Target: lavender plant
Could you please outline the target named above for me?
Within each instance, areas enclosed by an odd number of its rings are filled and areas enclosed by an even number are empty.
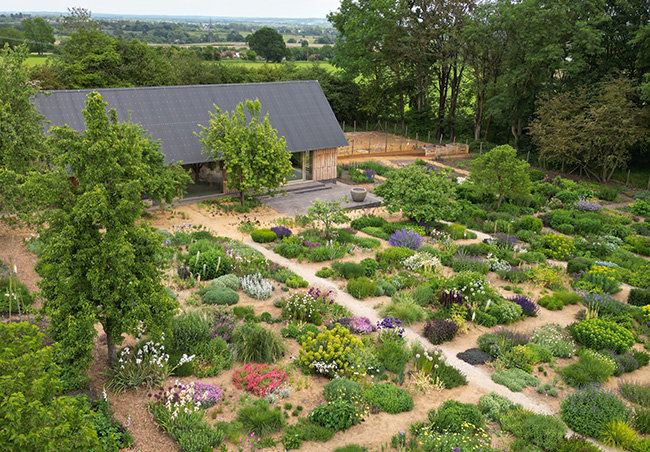
[[[419,234],[411,230],[405,228],[399,230],[392,234],[388,241],[389,241],[390,245],[396,247],[403,247],[408,248],[413,250],[417,250],[423,243],[423,237]]]
[[[517,295],[508,299],[508,300],[517,304],[522,308],[523,315],[531,317],[536,317],[539,311],[539,307],[536,303],[526,296],[522,295]]]

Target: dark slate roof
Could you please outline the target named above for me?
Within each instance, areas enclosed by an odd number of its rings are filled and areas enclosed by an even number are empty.
[[[35,101],[36,108],[54,125],[67,125],[76,130],[81,130],[85,128],[81,111],[85,107],[86,95],[93,91],[99,92],[108,104],[108,108],[115,108],[121,121],[127,120],[130,112],[132,122],[141,124],[155,140],[161,140],[161,151],[165,154],[167,162],[181,161],[185,164],[205,162],[207,158],[202,153],[202,146],[194,132],[200,131],[198,124],[209,126],[209,112],[215,112],[214,104],[224,111],[233,111],[241,101],[259,99],[262,106],[262,117],[269,111],[269,122],[278,132],[278,136],[284,136],[289,152],[296,152],[346,146],[347,141],[318,82],[314,81],[289,81],[265,83],[124,88],[114,88],[91,90],[61,90],[51,91],[49,96],[39,96]]]

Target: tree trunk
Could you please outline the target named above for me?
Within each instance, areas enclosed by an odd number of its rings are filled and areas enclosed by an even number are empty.
[[[461,66],[459,70],[455,63],[453,69],[453,76],[451,82],[450,108],[449,115],[450,135],[452,138],[455,137],[455,115],[458,101],[458,97],[460,89],[460,82],[461,82],[464,69],[464,66]]]
[[[244,189],[242,188],[240,188],[240,199],[240,203],[243,208],[244,204],[244,200],[245,202],[244,195]],[[239,177],[240,187],[242,187],[243,183],[243,176],[241,172],[239,175]]]
[[[437,124],[437,138],[441,138],[443,131],[443,126],[444,116],[446,105],[449,77],[449,67],[442,67],[438,72],[438,81],[439,99]]]
[[[116,344],[112,336],[107,332],[105,326],[104,329],[106,333],[107,345],[108,355],[108,359],[111,366],[114,366],[117,362],[117,349]]]

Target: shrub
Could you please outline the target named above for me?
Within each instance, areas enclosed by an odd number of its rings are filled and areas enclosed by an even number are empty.
[[[348,444],[348,445],[336,448],[333,452],[367,452],[368,448],[360,446],[356,444]]]
[[[595,350],[610,349],[618,353],[624,353],[635,343],[634,335],[627,329],[615,323],[598,318],[581,321],[573,327],[573,333],[577,341],[590,348]]]
[[[566,397],[562,402],[560,408],[560,414],[565,423],[573,430],[578,433],[588,436],[596,437],[605,423],[617,419],[629,422],[631,415],[630,409],[619,399],[611,393],[595,387],[591,387],[583,390],[578,391]]]
[[[362,277],[354,279],[350,279],[347,284],[347,291],[354,297],[358,299],[363,299],[369,296],[374,295],[377,289],[377,284],[365,277]]]
[[[600,199],[611,202],[615,200],[618,194],[618,189],[614,187],[602,186],[601,186],[599,191],[596,196]]]
[[[415,254],[415,251],[408,248],[402,247],[391,247],[382,251],[378,251],[376,256],[378,262],[386,262],[390,264],[396,265],[400,265],[405,259]]]
[[[609,377],[614,374],[615,368],[614,361],[609,357],[590,350],[585,350],[581,355],[578,362],[569,365],[561,369],[559,373],[567,385],[578,388],[583,388],[592,384],[598,384],[606,382]]]
[[[332,377],[342,376],[351,377],[354,373],[361,374],[358,367],[361,363],[354,352],[363,348],[363,343],[346,328],[338,324],[331,330],[325,330],[316,335],[310,332],[304,339],[299,352],[299,364],[315,372]]]
[[[364,258],[360,263],[364,268],[364,275],[360,275],[370,278],[374,277],[376,273],[380,266],[378,262],[374,259],[370,258]]]
[[[287,376],[285,372],[280,370],[276,367],[271,367],[266,364],[247,363],[243,368],[235,370],[233,374],[233,381],[236,387],[252,393],[260,397],[264,397],[278,388],[283,384],[287,382]]]
[[[338,399],[342,399],[348,401],[352,401],[360,398],[362,393],[361,386],[358,382],[342,377],[343,378],[336,378],[324,385],[324,399],[330,402]]]
[[[589,270],[593,265],[596,259],[592,259],[580,257],[581,258],[577,258],[571,259],[567,262],[567,274],[572,275],[577,274],[581,272],[585,272]]]
[[[207,286],[207,290],[203,293],[202,298],[202,302],[206,304],[213,305],[232,305],[238,303],[239,299],[239,294],[233,290],[225,286],[211,285],[212,286]]]
[[[546,261],[546,257],[543,253],[539,252],[526,252],[519,255],[519,258],[528,263],[543,263]]]
[[[536,217],[528,216],[523,216],[520,221],[516,223],[515,227],[515,231],[522,230],[532,231],[536,233],[540,233],[543,227],[543,223],[541,219]]]
[[[395,414],[412,410],[414,406],[413,399],[406,390],[397,387],[391,383],[381,383],[373,385],[372,388],[364,392],[364,399],[371,405],[375,405],[380,406],[381,410],[391,414]]]
[[[595,265],[584,274],[581,281],[587,282],[592,286],[601,290],[606,293],[615,293],[620,291],[619,273],[616,268],[600,265]]]
[[[522,315],[522,307],[519,305],[510,301],[501,299],[497,299],[492,303],[491,303],[487,311],[488,314],[496,318],[498,324],[509,324],[519,319]]]
[[[457,272],[468,271],[475,272],[483,274],[487,274],[490,270],[490,263],[481,257],[479,256],[475,256],[467,255],[463,253],[457,253],[452,260],[452,265],[453,270]]]
[[[447,341],[453,340],[458,332],[458,325],[454,322],[450,320],[443,320],[435,319],[426,323],[423,332],[423,336],[429,340],[432,344],[437,345]]]
[[[503,385],[507,387],[512,391],[517,392],[521,391],[524,387],[529,386],[535,387],[539,384],[539,380],[535,377],[529,374],[523,370],[518,368],[514,368],[503,371],[498,371],[493,373],[491,378],[495,383]]]
[[[403,338],[391,331],[382,331],[379,336],[378,345],[375,351],[375,355],[385,369],[396,374],[401,377],[403,374],[407,363],[410,357],[410,353],[406,348]]]
[[[331,268],[327,267],[323,267],[323,268],[319,270],[314,274],[318,277],[323,278],[328,278],[332,276],[334,272],[333,271]]]
[[[603,423],[598,434],[598,439],[607,446],[627,450],[633,450],[634,447],[640,439],[638,435],[628,423],[619,419],[616,419]]]
[[[627,299],[627,304],[634,306],[643,306],[650,305],[650,289],[640,289],[634,288],[631,289]]]
[[[394,295],[397,291],[397,287],[391,283],[381,279],[377,279],[376,282],[377,288],[375,292],[375,296],[380,296],[385,295],[390,296]]]
[[[467,363],[473,365],[479,365],[487,363],[493,361],[494,358],[489,354],[484,352],[477,348],[471,348],[463,352],[459,352],[456,356],[463,361]]]
[[[387,222],[384,218],[378,217],[374,215],[369,215],[365,214],[361,216],[361,217],[351,221],[350,226],[355,229],[361,230],[367,227],[373,227],[380,228],[384,226]]]
[[[446,400],[440,406],[437,412],[430,410],[428,414],[429,420],[434,428],[438,431],[446,431],[454,433],[459,433],[465,430],[464,424],[470,424],[476,429],[483,428],[485,421],[483,416],[480,411],[475,405],[468,403],[464,403],[454,400]]]
[[[423,320],[425,316],[425,312],[423,308],[414,301],[412,297],[407,294],[395,294],[390,304],[381,310],[381,314],[385,317],[395,317],[400,319],[405,325],[409,325],[414,322]]]
[[[506,329],[502,329],[497,331],[485,333],[478,338],[477,342],[481,350],[488,353],[492,356],[496,357],[508,351],[514,347],[520,345],[526,345],[530,339],[528,335]]]
[[[363,420],[363,413],[356,403],[340,399],[338,399],[315,408],[309,415],[310,420],[319,425],[339,431],[345,430]]]
[[[650,410],[646,408],[640,407],[635,407],[634,409],[633,424],[634,428],[641,434],[646,434],[650,433]]]
[[[489,314],[482,311],[474,311],[472,314],[475,322],[480,325],[490,328],[494,327],[498,324],[497,319],[493,316]]]
[[[633,403],[640,405],[642,407],[650,409],[650,385],[643,385],[630,382],[621,382],[619,385],[619,390],[622,396],[626,399]]]
[[[322,318],[321,314],[318,309],[318,305],[311,293],[295,293],[291,295],[282,308],[282,318],[289,320],[297,320],[303,322],[309,322],[320,326]]]
[[[341,264],[333,264],[333,268],[337,270],[345,279],[351,279],[366,276],[366,271],[365,266],[359,263],[346,262]]]
[[[33,299],[26,285],[16,280],[16,278],[0,278],[0,313],[9,313],[7,312],[18,313],[18,304],[24,313],[25,309],[32,305]],[[2,264],[0,260],[0,271],[2,268]]]
[[[252,404],[241,408],[237,413],[237,421],[241,422],[244,429],[250,434],[256,434],[260,436],[265,436],[271,433],[279,431],[285,426],[286,422],[285,418],[279,407],[270,410],[268,401],[264,399],[258,399]]]
[[[273,286],[266,280],[262,277],[260,273],[256,273],[242,277],[240,279],[242,290],[249,296],[258,300],[264,300],[271,297],[273,290]]]
[[[292,235],[292,231],[288,228],[283,226],[277,226],[270,228],[270,230],[275,233],[278,239],[283,239],[284,237],[288,237]]]
[[[234,274],[225,274],[213,280],[211,284],[221,285],[229,288],[236,291],[240,289],[241,286],[239,277]]]
[[[556,324],[546,324],[536,329],[533,334],[532,341],[540,346],[549,350],[553,356],[561,358],[571,358],[575,352],[576,348],[575,344],[569,334],[558,325]]]
[[[543,307],[551,311],[563,310],[565,304],[559,299],[553,296],[547,296],[543,297],[538,300],[538,304]]]
[[[399,230],[392,234],[388,241],[392,247],[402,247],[407,248],[411,250],[416,250],[422,245],[423,241],[423,237],[419,234],[409,229],[404,228]]]
[[[251,236],[252,240],[258,243],[265,243],[272,242],[278,239],[278,235],[270,229],[266,228],[256,229],[251,232]]]
[[[265,363],[271,363],[278,359],[285,350],[282,340],[275,333],[267,330],[259,324],[245,324],[236,327],[232,334],[231,342],[235,350],[237,359],[244,362]]]
[[[216,250],[212,250],[200,253],[197,258],[196,254],[189,256],[187,264],[191,273],[196,277],[200,276],[201,280],[205,281],[214,279],[230,272],[231,268],[230,260],[226,257],[224,253]]]
[[[522,308],[522,312],[524,316],[534,317],[538,315],[539,309],[538,305],[529,298],[523,295],[517,295],[508,299],[508,300],[518,305]]]
[[[193,354],[196,347],[201,344],[210,341],[212,334],[212,327],[211,320],[204,312],[198,311],[187,313],[182,313],[172,319],[169,332],[165,341],[165,345],[168,353]]]
[[[591,443],[581,436],[577,435],[572,435],[571,437],[560,443],[557,449],[557,452],[603,452],[600,448],[594,444]]]
[[[287,286],[290,288],[304,288],[308,287],[309,283],[301,277],[299,276],[294,276],[296,277],[289,278],[286,282]]]
[[[575,252],[575,245],[573,239],[564,235],[548,234],[542,238],[544,248],[544,252],[549,258],[559,260],[566,260],[572,256]]]
[[[303,240],[299,236],[294,235],[283,238],[281,243],[275,246],[273,249],[274,252],[284,257],[289,259],[296,258],[301,255],[304,251],[303,244]]]
[[[216,336],[209,341],[201,344],[197,344],[193,349],[196,355],[191,367],[192,372],[199,378],[212,377],[218,375],[222,370],[230,368],[233,361],[233,354],[231,349],[223,338]]]
[[[508,411],[516,405],[506,397],[493,392],[479,397],[478,407],[481,413],[489,420],[496,420],[501,413]]]

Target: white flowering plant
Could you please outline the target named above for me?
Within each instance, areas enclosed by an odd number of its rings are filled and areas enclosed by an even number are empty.
[[[410,271],[421,271],[426,274],[431,273],[435,273],[439,271],[441,267],[441,263],[438,257],[426,252],[417,252],[413,255],[402,260],[402,265]]]
[[[160,343],[150,340],[145,343],[134,348],[126,346],[119,352],[117,364],[108,372],[109,379],[106,386],[117,393],[129,388],[136,388],[144,384],[149,388],[158,384],[171,375],[176,368],[194,359],[195,355],[188,356],[184,354],[176,365],[172,366],[169,361],[169,356],[165,351],[165,347]],[[164,342],[164,332],[162,338]]]
[[[261,273],[255,273],[240,278],[242,290],[249,296],[258,300],[264,300],[271,297],[273,290],[272,284],[262,277]]]

